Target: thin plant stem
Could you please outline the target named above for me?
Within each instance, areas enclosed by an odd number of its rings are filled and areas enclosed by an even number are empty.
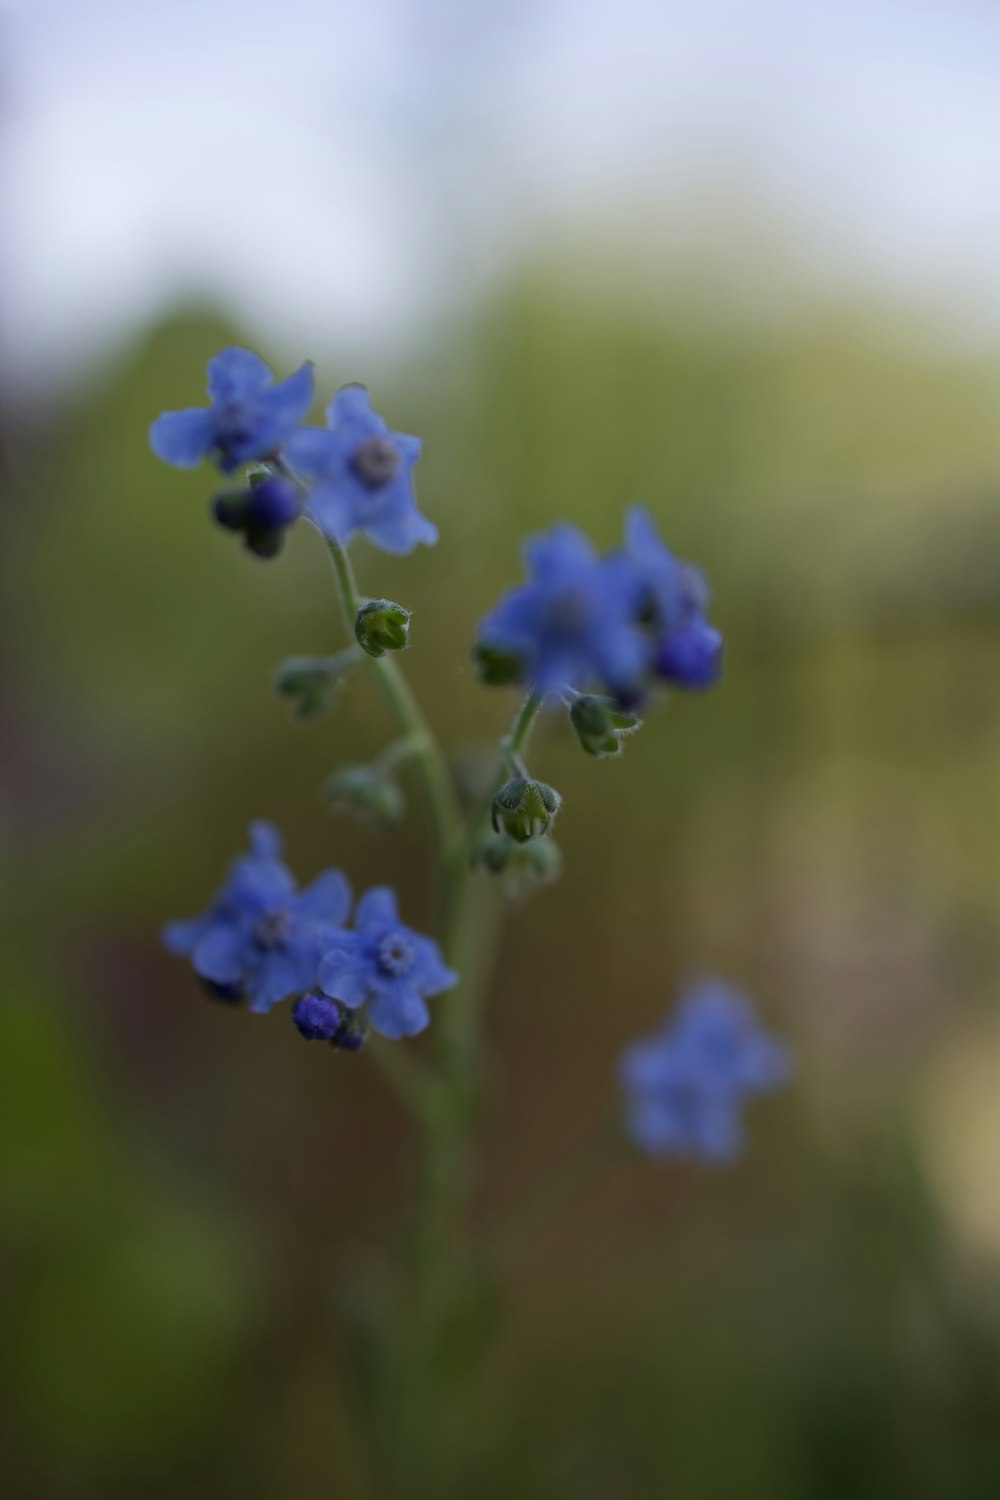
[[[369,659],[386,701],[402,734],[413,743],[413,760],[420,774],[439,859],[444,870],[449,870],[462,827],[461,811],[447,762],[403,673],[391,655]],[[325,537],[326,545],[334,567],[346,626],[352,635],[360,603],[350,558],[344,545],[335,538]]]

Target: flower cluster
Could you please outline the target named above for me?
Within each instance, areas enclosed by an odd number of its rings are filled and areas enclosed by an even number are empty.
[[[249,550],[262,557],[274,557],[280,551],[286,530],[303,514],[327,537],[346,543],[359,532],[387,553],[408,554],[420,543],[435,544],[438,529],[417,510],[412,473],[421,451],[420,439],[392,431],[372,409],[366,389],[355,384],[342,389],[328,406],[326,429],[303,427],[314,398],[312,367],[307,364],[283,382],[276,383],[269,367],[252,351],[232,347],[210,361],[208,384],[211,406],[161,414],[150,428],[150,443],[158,457],[178,468],[191,468],[210,457],[226,475],[257,460],[277,469],[249,476],[244,489],[224,491],[213,502],[213,516],[224,528],[241,533]],[[307,503],[303,503],[304,478],[313,482]]]
[[[706,979],[691,988],[657,1034],[625,1048],[619,1070],[626,1103],[626,1122],[630,1137],[641,1150],[653,1156],[674,1156],[721,1164],[735,1159],[743,1148],[742,1106],[748,1097],[775,1089],[785,1082],[791,1069],[787,1049],[758,1028],[747,998],[720,980]]]
[[[647,512],[636,507],[628,514],[625,547],[602,557],[578,528],[563,523],[526,543],[524,555],[529,580],[507,593],[480,626],[476,651],[482,675],[487,682],[525,682],[540,694],[578,694],[602,688],[618,707],[631,708],[644,700],[650,684],[659,681],[690,689],[705,688],[715,681],[721,668],[722,637],[707,621],[709,598],[706,582],[696,569],[677,560],[660,539]]]
[[[451,987],[458,977],[444,965],[435,942],[402,925],[391,890],[374,890],[358,902],[353,930],[346,929],[352,903],[351,888],[341,871],[326,871],[301,892],[283,860],[281,836],[270,824],[259,822],[250,826],[250,851],[234,863],[225,884],[204,915],[167,925],[163,935],[166,946],[177,956],[189,958],[196,973],[214,996],[235,1003],[246,1001],[253,1012],[266,1014],[279,1001],[300,996],[292,1015],[304,1037],[330,1039],[353,1050],[362,1034],[355,1021],[343,1012],[361,1012],[376,1031],[393,1038],[418,1034],[430,1022],[425,1000]]]

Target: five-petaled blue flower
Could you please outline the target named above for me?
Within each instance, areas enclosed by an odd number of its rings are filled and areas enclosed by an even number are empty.
[[[385,421],[372,410],[368,391],[358,384],[341,388],[327,409],[327,429],[306,428],[296,433],[287,446],[287,456],[299,473],[314,482],[306,513],[323,534],[346,543],[359,532],[384,551],[400,555],[411,553],[419,543],[434,544],[438,537],[437,528],[417,510],[412,471],[420,456],[421,439],[389,430]]]
[[[436,942],[404,926],[399,919],[395,895],[390,888],[380,887],[369,890],[359,901],[354,918],[354,930],[336,933],[325,949],[319,972],[319,987],[351,1010],[365,1005],[372,1028],[392,1039],[418,1034],[428,1026],[430,1017],[425,1000],[453,987],[459,976],[445,965]]]
[[[313,370],[308,362],[283,382],[276,384],[271,370],[254,352],[234,346],[212,359],[208,367],[208,390],[212,406],[164,413],[151,425],[149,439],[155,454],[174,467],[191,468],[207,457],[215,455],[220,468],[227,473],[252,460],[274,456],[304,419],[313,402]]]
[[[222,992],[228,998],[247,998],[252,1012],[267,1013],[278,1001],[311,989],[316,983],[321,957],[346,920],[350,910],[351,890],[342,872],[328,870],[301,892],[281,858],[282,841],[277,831],[268,823],[256,822],[250,828],[250,852],[235,862],[225,885],[205,914],[190,920],[168,924],[163,933],[164,943],[176,955],[189,958],[195,971],[214,993]]]
[[[790,1057],[786,1048],[759,1029],[745,996],[720,980],[706,979],[695,985],[656,1035],[630,1045],[621,1055],[620,1076],[626,1099],[626,1123],[631,1138],[640,1149],[653,1156],[674,1156],[716,1163],[730,1162],[742,1152],[744,1137],[741,1112],[746,1097],[778,1088],[790,1075]]]
[[[698,689],[710,686],[720,676],[722,657],[722,635],[706,621],[711,596],[701,571],[677,559],[663,543],[647,510],[633,506],[627,515],[625,555],[636,579],[638,612],[652,632],[652,669],[658,676],[684,688]]]
[[[585,535],[572,525],[560,524],[526,542],[524,556],[530,580],[507,593],[479,628],[479,645],[519,660],[523,676],[543,695],[566,688],[581,690],[600,685],[622,701],[635,701],[648,660],[648,646],[637,622],[637,583],[629,560],[623,554],[600,558]]]

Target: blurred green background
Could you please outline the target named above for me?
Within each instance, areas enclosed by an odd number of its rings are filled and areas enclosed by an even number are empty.
[[[992,1500],[1000,1491],[1000,791],[1000,544],[999,355],[992,343],[950,340],[926,307],[861,290],[832,299],[781,296],[781,230],[761,204],[777,281],[758,306],[747,241],[637,277],[627,250],[540,231],[488,286],[460,276],[455,305],[415,343],[384,337],[348,358],[329,318],[291,356],[206,299],[140,318],[71,380],[5,386],[0,456],[0,879],[0,1239],[5,1309],[0,1355],[0,1483],[15,1500],[197,1500],[203,1496],[376,1498],[357,1411],[353,1335],[404,1225],[417,1159],[411,1128],[369,1061],[302,1046],[283,1011],[261,1020],[209,1003],[157,942],[162,921],[200,910],[254,816],[278,822],[300,878],[340,864],[357,888],[389,880],[415,926],[427,918],[427,852],[417,807],[392,837],[331,819],[318,794],[329,770],[382,748],[387,726],[373,686],[357,673],[330,719],[297,725],[269,689],[273,666],[287,654],[336,650],[342,631],[325,554],[305,526],[275,564],[260,564],[206,519],[212,475],[172,473],[150,456],[145,430],[158,411],[198,401],[205,361],[229,342],[251,342],[283,369],[312,356],[324,401],[345,380],[364,380],[393,427],[425,437],[417,488],[442,542],[403,561],[355,547],[361,587],[415,609],[407,670],[440,733],[463,760],[501,733],[514,703],[475,684],[467,650],[478,618],[519,575],[523,534],[565,517],[614,546],[626,504],[648,504],[672,547],[708,572],[728,650],[724,683],[705,698],[674,698],[611,763],[587,762],[558,721],[539,733],[531,767],[562,791],[563,881],[507,915],[489,1018],[492,1109],[482,1141],[481,1220],[501,1211],[592,1129],[614,1098],[614,1059],[624,1040],[656,1023],[686,972],[706,968],[747,986],[798,1056],[794,1088],[753,1111],[748,1158],[725,1172],[630,1164],[540,1237],[507,1290],[500,1334],[480,1379],[463,1387],[454,1443],[462,1497],[717,1500]]]
[[[1000,693],[996,687],[992,369],[907,351],[869,316],[807,323],[767,340],[649,319],[596,286],[540,267],[516,277],[419,367],[342,368],[315,349],[323,382],[367,378],[396,426],[426,435],[420,494],[443,531],[440,547],[400,562],[357,548],[362,585],[409,602],[416,613],[408,669],[448,743],[469,750],[499,731],[512,703],[475,685],[466,649],[478,615],[518,574],[521,533],[567,515],[613,545],[626,499],[643,496],[677,549],[708,569],[729,648],[724,685],[703,699],[674,699],[612,763],[586,763],[558,722],[542,732],[532,763],[563,790],[563,882],[509,916],[491,1015],[494,1110],[485,1136],[483,1213],[501,1207],[591,1128],[612,1097],[614,1054],[627,1035],[655,1023],[685,969],[708,966],[752,987],[770,1024],[794,1037],[800,1071],[792,1093],[757,1110],[749,1159],[730,1172],[631,1166],[541,1240],[511,1289],[503,1334],[465,1429],[468,1495],[802,1496],[993,1495],[1000,1481],[997,1133],[1000,1038],[996,1020]],[[260,565],[205,521],[210,474],[178,475],[154,463],[144,443],[149,414],[190,400],[205,359],[239,332],[196,312],[151,331],[40,432],[4,516],[5,844],[2,1173],[8,1325],[3,1345],[3,1465],[17,1495],[369,1494],[347,1383],[342,1294],[360,1257],[392,1245],[415,1163],[407,1125],[367,1062],[304,1047],[280,1011],[265,1022],[209,1004],[156,943],[161,920],[199,909],[253,815],[276,819],[303,878],[336,861],[357,885],[395,881],[414,921],[425,915],[426,857],[419,816],[383,839],[327,816],[316,789],[332,765],[376,751],[386,731],[380,705],[359,673],[331,719],[303,728],[269,692],[270,668],[283,654],[335,646],[340,628],[323,550],[305,529],[275,565]]]

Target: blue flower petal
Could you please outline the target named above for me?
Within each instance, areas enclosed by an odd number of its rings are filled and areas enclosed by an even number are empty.
[[[369,1001],[368,1014],[372,1027],[383,1036],[393,1039],[417,1035],[429,1026],[430,1016],[428,1008],[420,993],[413,987],[398,982],[389,990],[384,991]]]
[[[438,542],[438,528],[424,516],[414,510],[407,513],[382,521],[367,524],[364,528],[365,535],[382,550],[393,555],[409,555],[419,544],[434,545]]]
[[[280,832],[273,824],[264,820],[256,820],[249,825],[249,844],[252,854],[259,858],[279,859],[283,853],[284,841]]]
[[[277,1003],[309,987],[312,978],[303,978],[301,971],[289,953],[278,947],[265,955],[260,962],[247,977],[245,983],[251,1011],[258,1014],[266,1013]]]
[[[338,928],[346,921],[350,911],[352,894],[349,882],[340,871],[330,870],[319,876],[295,898],[294,905],[296,911],[300,916]]]
[[[213,403],[218,404],[230,401],[239,401],[255,396],[273,382],[273,373],[268,365],[253,351],[239,347],[231,347],[213,358],[208,364],[208,392]]]
[[[329,474],[341,475],[345,467],[343,448],[328,430],[310,427],[300,429],[290,436],[285,446],[286,457],[295,469],[304,476],[312,478],[325,478]]]
[[[408,931],[407,936],[414,950],[415,960],[413,972],[423,993],[432,996],[451,989],[458,983],[459,974],[444,963],[437,943],[433,939]]]
[[[211,411],[204,409],[188,409],[180,411],[162,413],[152,424],[149,431],[149,442],[155,454],[162,460],[178,468],[195,468],[214,448],[214,421]]]
[[[284,381],[260,393],[257,401],[262,423],[267,425],[270,431],[279,434],[282,441],[298,426],[308,413],[313,401],[314,385],[314,374],[312,364],[307,362]]]
[[[179,957],[189,957],[197,944],[215,922],[211,913],[191,919],[176,921],[167,924],[162,928],[161,936],[163,943],[172,954]]]
[[[357,905],[354,922],[355,927],[359,932],[376,931],[397,926],[399,921],[397,900],[394,891],[389,887],[376,887],[371,889],[362,896]]]
[[[226,985],[239,983],[244,974],[248,943],[245,930],[240,926],[228,923],[215,923],[199,940],[192,953],[192,966],[201,977],[214,983]]]
[[[340,1001],[349,1008],[356,1009],[365,1003],[371,993],[370,966],[366,958],[364,940],[355,932],[342,932],[326,946],[318,970],[318,982],[321,989],[330,996]]]
[[[358,529],[356,522],[356,512],[350,493],[343,488],[321,483],[310,495],[305,512],[307,516],[324,536],[346,542],[350,540]]]
[[[351,384],[341,388],[335,395],[326,410],[327,425],[339,438],[354,442],[361,441],[368,437],[388,433],[388,427],[383,418],[373,411],[369,392],[362,384]]]

